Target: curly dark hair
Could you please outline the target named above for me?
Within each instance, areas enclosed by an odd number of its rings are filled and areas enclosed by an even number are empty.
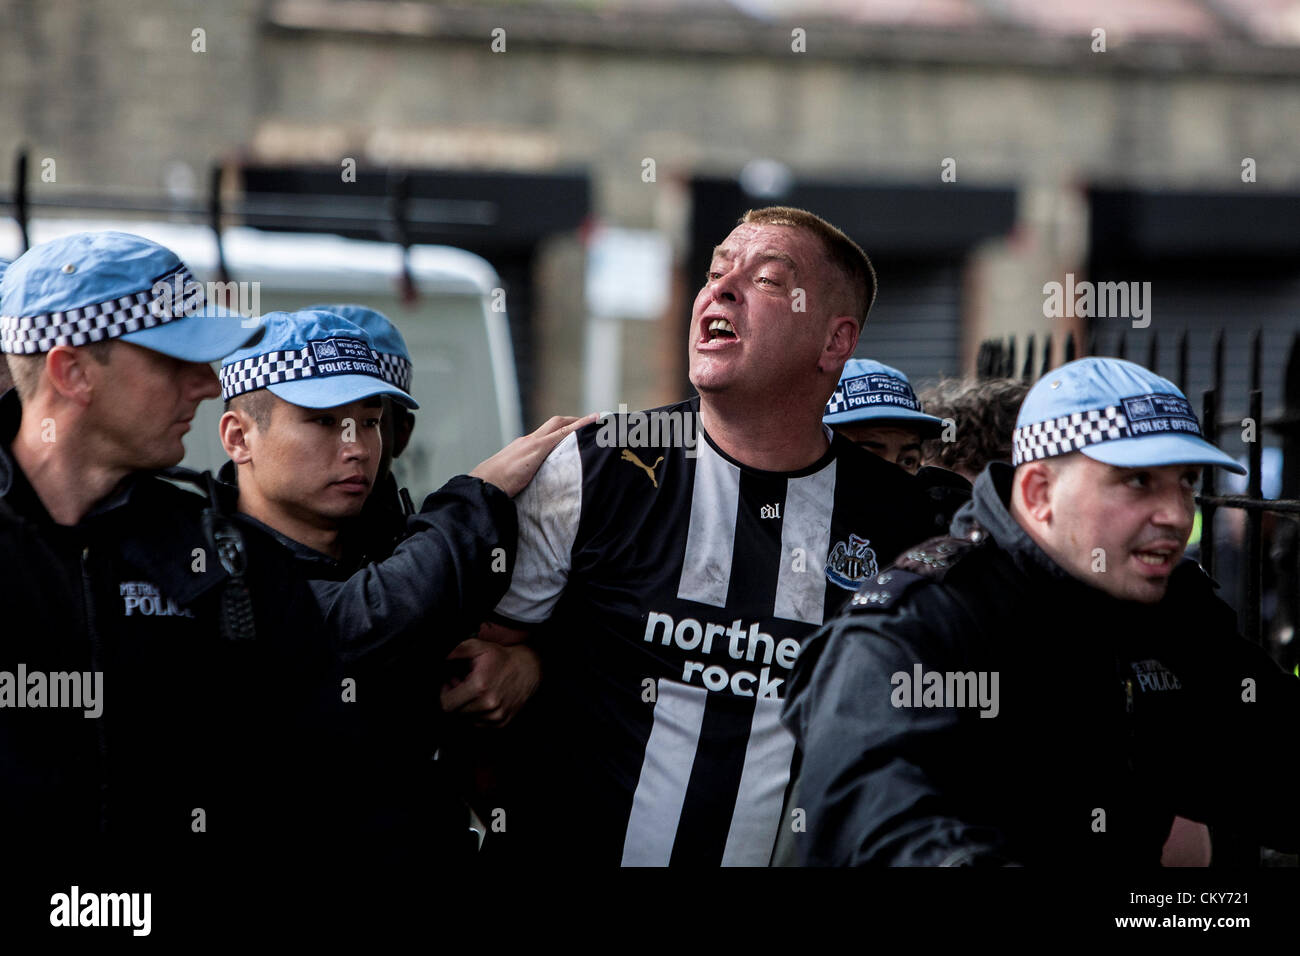
[[[981,380],[948,378],[925,390],[918,396],[926,413],[952,421],[955,425],[956,440],[946,441],[941,437],[924,442],[922,448],[924,464],[942,467],[974,479],[989,461],[1012,461],[1012,437],[1019,408],[1030,386],[1019,379],[1003,378]]]

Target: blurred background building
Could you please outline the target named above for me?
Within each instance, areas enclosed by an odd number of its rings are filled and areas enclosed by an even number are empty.
[[[366,195],[400,204],[408,220],[319,221],[319,227],[354,236],[463,246],[492,262],[506,290],[526,426],[557,412],[659,404],[688,395],[684,348],[689,307],[713,246],[747,207],[777,203],[806,206],[844,227],[875,259],[882,290],[858,351],[906,370],[917,385],[971,369],[983,339],[1089,331],[1102,344],[1125,333],[1130,355],[1142,359],[1153,334],[1164,351],[1189,330],[1189,392],[1208,383],[1211,331],[1226,327],[1227,412],[1244,405],[1246,331],[1260,328],[1266,356],[1284,354],[1300,312],[1300,8],[1296,0],[562,0],[445,3],[434,0],[0,0],[0,198],[11,199],[18,147],[28,147],[30,197],[36,201],[95,195],[202,204],[215,167],[224,198],[311,196],[338,210]],[[1126,318],[1045,317],[1043,285],[1074,280],[1151,282],[1150,325],[1136,329]],[[1265,399],[1280,397],[1281,362],[1265,363]],[[249,214],[230,223],[273,225]]]

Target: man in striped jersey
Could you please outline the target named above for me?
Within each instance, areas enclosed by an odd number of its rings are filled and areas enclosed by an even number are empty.
[[[930,516],[912,476],[832,433],[820,420],[846,360],[852,355],[875,292],[875,274],[864,252],[838,229],[802,210],[776,207],[749,212],[717,249],[693,308],[689,339],[690,378],[700,395],[673,406],[611,418],[582,429],[559,444],[519,499],[520,549],[510,588],[484,633],[511,642],[532,631],[545,668],[538,713],[553,749],[545,754],[543,848],[596,863],[635,865],[766,865],[770,861],[796,756],[794,740],[779,722],[781,698],[803,639],[834,612],[861,582],[929,532]]]

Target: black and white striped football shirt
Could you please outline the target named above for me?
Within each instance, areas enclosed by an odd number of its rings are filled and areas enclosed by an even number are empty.
[[[510,590],[497,609],[498,618],[539,631],[546,648],[546,691],[554,706],[550,734],[574,764],[556,770],[557,783],[578,802],[584,839],[596,859],[627,865],[766,865],[772,852],[790,779],[795,742],[779,721],[783,691],[803,639],[838,609],[864,579],[931,534],[932,510],[911,475],[836,435],[823,458],[798,472],[768,472],[746,467],[719,450],[700,427],[693,447],[680,440],[679,419],[697,429],[699,399],[596,423],[563,440],[519,498],[520,546]]]

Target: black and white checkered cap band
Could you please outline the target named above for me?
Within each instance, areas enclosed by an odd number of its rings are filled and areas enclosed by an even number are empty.
[[[409,393],[412,376],[412,363],[403,356],[393,353],[380,352],[376,351],[382,376],[388,383]]]
[[[384,379],[375,351],[358,339],[336,337],[328,339],[311,341],[302,349],[278,350],[254,356],[223,366],[219,373],[223,400],[228,400],[234,396],[284,382],[346,374],[363,375]]]
[[[162,325],[200,309],[204,303],[203,286],[196,282],[187,268],[182,266],[150,282],[142,291],[73,309],[30,316],[0,315],[0,352],[15,354],[35,354],[47,352],[57,345],[82,346]]]
[[[1199,424],[1187,400],[1178,396],[1157,393],[1123,399],[1116,405],[1082,411],[1017,428],[1013,432],[1013,464],[1071,453],[1090,445],[1114,440],[1174,434],[1183,434],[1201,437]]]
[[[824,415],[829,415],[848,410],[848,406],[842,389],[837,388],[833,394],[825,409]]]
[[[1013,464],[1066,454],[1103,441],[1129,437],[1126,419],[1121,406],[1109,406],[1103,409],[1093,409],[1017,428],[1013,434]]]

